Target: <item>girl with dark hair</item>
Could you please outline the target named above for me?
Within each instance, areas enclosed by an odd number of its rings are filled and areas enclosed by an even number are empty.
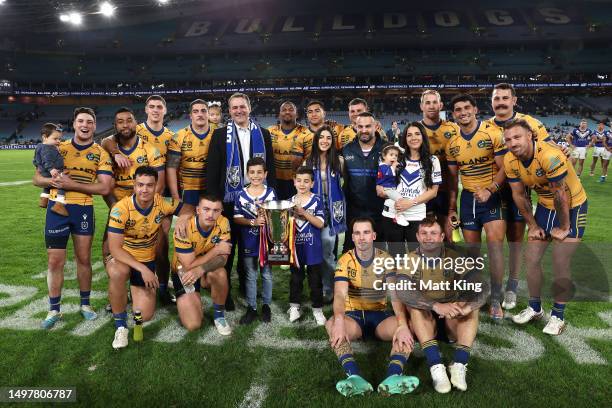
[[[395,203],[394,207],[385,206],[382,211],[384,238],[388,245],[389,252],[393,255],[405,253],[405,243],[409,242],[409,249],[414,248],[416,241],[416,234],[419,222],[426,217],[426,203],[437,195],[438,186],[442,181],[440,162],[437,157],[431,154],[429,143],[425,129],[420,122],[411,122],[403,131],[400,137],[399,145],[404,152],[395,171],[395,190],[389,191],[377,186],[379,196],[392,199]]]
[[[346,204],[344,194],[341,187],[341,182],[343,166],[343,158],[336,152],[336,135],[332,128],[326,125],[316,132],[313,138],[313,145],[311,154],[304,164],[308,167],[313,169],[314,175],[314,182],[313,193],[320,197],[325,211],[324,222],[324,227],[321,232],[323,251],[323,262],[322,269],[323,291],[324,300],[329,302],[333,295],[333,276],[336,261],[335,248],[337,238],[339,233],[346,231]]]

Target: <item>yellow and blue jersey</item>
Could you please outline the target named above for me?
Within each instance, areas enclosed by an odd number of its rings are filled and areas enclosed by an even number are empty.
[[[277,179],[282,180],[289,181],[293,179],[293,167],[292,165],[295,151],[297,146],[298,140],[303,144],[309,132],[305,126],[299,124],[289,132],[285,132],[280,125],[276,125],[268,127],[271,137],[274,155],[274,162]],[[310,140],[310,148],[312,145],[312,137]]]
[[[564,179],[567,190],[570,196],[570,208],[573,208],[585,202],[587,198],[585,191],[573,167],[568,161],[562,151],[544,142],[536,141],[534,145],[534,158],[528,162],[523,162],[511,152],[508,152],[504,158],[504,169],[509,183],[522,181],[526,187],[534,189],[538,195],[538,203],[548,209],[554,210],[554,196],[550,187],[550,183]]]
[[[439,123],[433,126],[428,126],[422,120],[421,123],[425,128],[430,147],[430,153],[439,159],[442,170],[442,184],[440,188],[442,190],[447,190],[446,184],[449,179],[446,152],[446,145],[450,139],[460,133],[460,129],[456,123],[444,120],[441,120]]]
[[[209,148],[212,137],[212,133],[210,129],[205,134],[197,134],[190,125],[178,131],[171,141],[168,147],[168,155],[175,155],[180,157],[180,161],[178,169],[178,173],[181,190],[195,190],[202,191],[206,189],[206,168]]]
[[[384,270],[379,273],[375,273],[375,267],[380,267],[386,264],[385,261],[395,265],[393,258],[386,252],[376,248],[373,260],[368,266],[363,266],[353,249],[343,254],[339,259],[336,267],[334,281],[344,281],[349,283],[348,294],[345,300],[345,311],[361,310],[366,311],[382,311],[386,309],[387,303],[387,291],[382,289],[381,284],[388,278],[395,276],[395,270]]]
[[[93,142],[88,145],[77,145],[71,139],[60,143],[59,149],[64,161],[64,171],[69,173],[70,178],[78,183],[89,184],[95,183],[99,174],[113,176],[113,165],[109,154],[99,145]],[[74,191],[66,191],[65,198],[67,204],[89,205],[93,204],[92,195]],[[55,200],[57,193],[57,189],[51,189],[50,199]]]
[[[545,126],[538,120],[529,115],[516,112],[514,112],[511,118],[507,120],[503,121],[499,121],[492,117],[486,121],[490,126],[492,130],[499,132],[502,136],[502,141],[503,139],[504,127],[506,123],[512,120],[519,119],[525,120],[533,131],[534,136],[535,140],[542,141],[548,141],[550,138]]]
[[[179,200],[165,199],[160,194],[155,194],[152,206],[147,209],[143,209],[139,207],[136,201],[135,194],[122,199],[114,205],[110,212],[108,222],[108,232],[120,234],[124,234],[124,239],[123,248],[135,258],[138,262],[149,262],[155,260],[155,251],[158,235],[162,220],[165,216],[178,214],[183,204]]]
[[[348,125],[341,131],[336,140],[336,146],[338,151],[341,151],[343,147],[355,139],[357,133],[356,129],[354,129],[352,125]]]
[[[137,135],[143,140],[148,143],[157,148],[161,154],[163,159],[163,163],[165,164],[166,157],[168,148],[170,141],[174,135],[174,132],[170,131],[168,128],[164,127],[159,131],[154,131],[144,122],[137,125],[136,130]]]
[[[220,216],[211,230],[205,231],[201,228],[198,222],[198,216],[196,215],[190,221],[186,238],[179,237],[175,230],[174,237],[175,253],[173,257],[172,266],[172,270],[176,271],[178,267],[178,260],[177,253],[192,253],[197,257],[205,254],[215,246],[221,242],[231,242],[230,227],[228,219],[224,216]]]
[[[449,139],[445,149],[448,165],[453,165],[458,167],[459,172],[463,189],[475,193],[478,189],[487,187],[493,180],[499,169],[495,161],[495,156],[500,156],[505,154],[507,150],[503,140],[501,134],[493,129],[488,123],[479,121],[475,130],[470,134],[465,134],[461,131],[457,134]]]
[[[113,170],[115,181],[115,187],[113,193],[116,199],[119,200],[133,193],[134,179],[134,175],[137,168],[143,166],[150,166],[154,168],[158,171],[164,170],[164,160],[159,150],[152,145],[137,137],[136,142],[132,148],[127,150],[122,148],[120,145],[118,147],[122,154],[131,160],[132,164],[130,168],[125,169],[115,166]]]

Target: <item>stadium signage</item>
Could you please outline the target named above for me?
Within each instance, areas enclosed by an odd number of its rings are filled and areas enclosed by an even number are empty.
[[[34,149],[36,148],[36,144],[9,144],[7,145],[0,145],[0,150],[25,150]]]
[[[469,14],[464,11],[454,10],[443,10],[427,12],[397,12],[371,15],[337,14],[324,17],[312,15],[302,16],[288,16],[277,18],[266,18],[256,17],[235,19],[228,24],[227,20],[193,20],[182,24],[179,28],[179,36],[189,38],[209,35],[218,37],[224,34],[259,34],[263,33],[340,32],[378,30],[399,30],[435,28],[447,28],[465,26],[484,26],[501,27],[517,25],[531,25],[536,24],[565,25],[582,20],[563,9],[554,7],[542,7],[524,10],[499,8],[482,10],[477,13]]]

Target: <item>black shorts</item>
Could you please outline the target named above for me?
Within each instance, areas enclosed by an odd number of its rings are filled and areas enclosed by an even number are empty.
[[[146,287],[146,285],[144,281],[140,272],[132,268],[130,268],[130,285],[135,286],[142,287]],[[155,272],[155,267],[156,269],[155,261],[150,261],[148,262],[143,262],[154,274]]]
[[[173,284],[176,299],[185,294],[185,290],[181,281],[180,278],[177,273],[172,272],[171,277]],[[196,293],[200,293],[201,288],[200,279],[198,279],[194,285]]]

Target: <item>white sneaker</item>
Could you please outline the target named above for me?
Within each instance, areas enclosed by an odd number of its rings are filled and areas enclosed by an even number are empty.
[[[224,317],[221,317],[213,320],[218,333],[224,336],[228,336],[232,334],[232,330],[230,326]]]
[[[511,310],[516,307],[517,294],[515,292],[511,291],[506,291],[504,295],[504,299],[502,303],[502,307],[506,310]]]
[[[450,374],[450,381],[454,387],[462,391],[466,391],[467,389],[466,376],[467,366],[461,363],[455,362],[448,366]]]
[[[522,310],[519,314],[512,316],[513,322],[520,324],[524,324],[532,320],[540,320],[544,315],[544,311],[542,307],[540,312],[535,312],[529,305],[526,309]]]
[[[446,393],[450,392],[451,388],[451,384],[448,377],[444,364],[437,364],[430,367],[430,371],[433,382],[434,388],[438,393]]]
[[[295,306],[291,305],[287,312],[289,315],[289,320],[290,322],[294,322],[301,318],[302,314],[299,306]]]
[[[124,348],[128,346],[128,337],[129,331],[127,327],[120,327],[116,329],[114,339],[112,343],[112,347],[116,350],[122,348]]]
[[[326,318],[323,313],[321,308],[314,308],[312,309],[313,313],[313,316],[318,326],[324,326],[326,322]]]
[[[543,330],[543,333],[551,335],[560,335],[563,331],[565,328],[565,324],[564,320],[562,320],[555,316],[551,315],[550,319],[546,325]]]

